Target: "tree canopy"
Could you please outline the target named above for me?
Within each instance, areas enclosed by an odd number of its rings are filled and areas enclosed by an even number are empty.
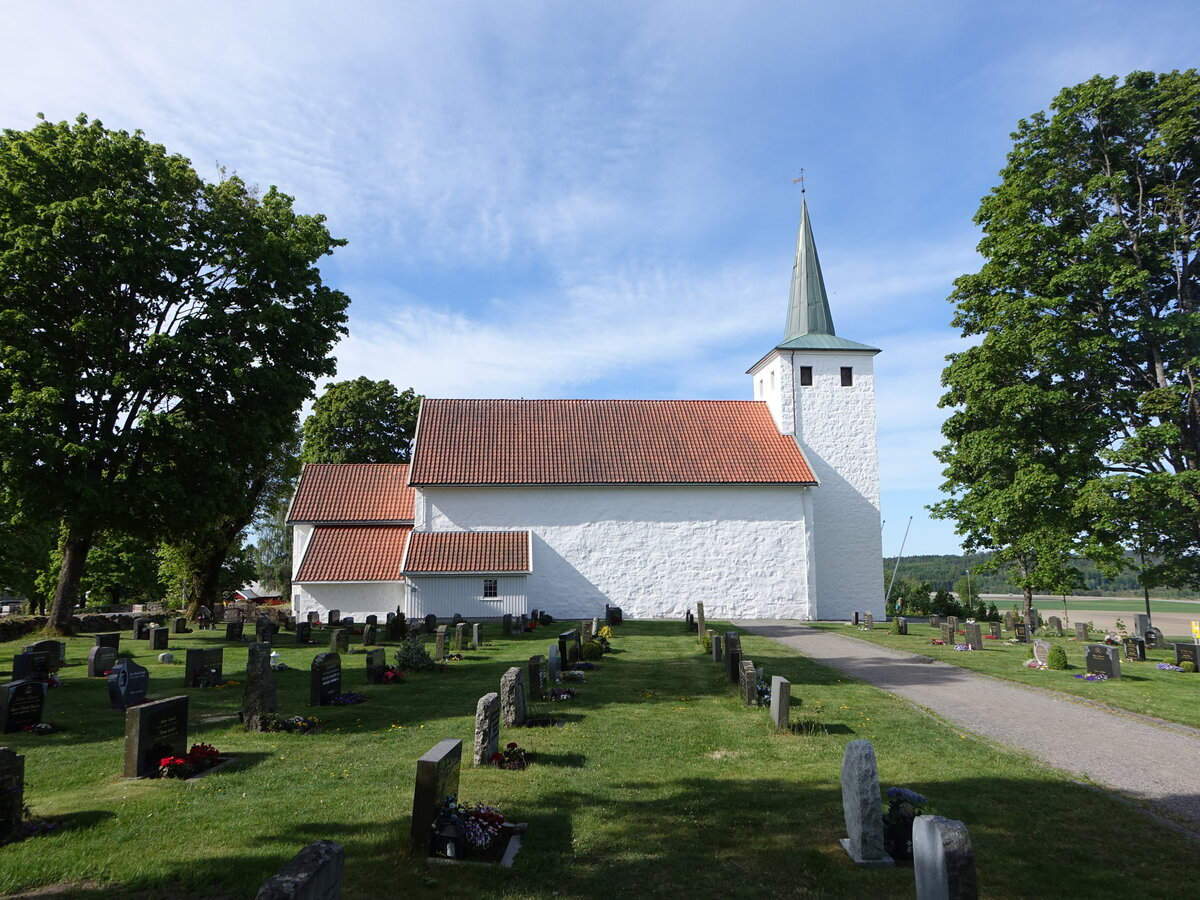
[[[81,115],[74,123],[41,121],[32,130],[0,133],[0,442],[0,492],[11,523],[55,521],[63,523],[62,564],[51,615],[56,628],[66,630],[90,546],[102,531],[165,537],[195,533],[221,518],[263,456],[286,442],[301,404],[311,396],[316,379],[333,373],[332,346],[344,329],[346,296],[324,285],[315,262],[345,242],[331,237],[321,216],[296,214],[290,198],[273,187],[261,194],[232,175],[210,184],[199,177],[186,159],[146,140],[140,132],[113,131]]]
[[[409,461],[421,399],[411,388],[399,392],[388,380],[375,381],[364,377],[353,380],[331,383],[315,402],[312,414],[304,421],[301,460],[305,463],[403,463]]]
[[[1127,548],[1147,555],[1142,577],[1146,585],[1200,585],[1200,312],[1196,311],[1200,271],[1200,74],[1190,70],[1161,74],[1135,72],[1123,79],[1098,77],[1060,92],[1049,109],[1020,122],[999,185],[983,200],[975,221],[982,227],[982,269],[955,282],[956,324],[977,345],[948,359],[942,404],[954,410],[942,429],[948,441],[940,452],[948,499],[933,507],[935,514],[955,520],[967,550],[995,550],[994,562],[1016,561],[1023,589],[1068,590],[1077,579],[1068,560],[1074,551],[1117,566]]]

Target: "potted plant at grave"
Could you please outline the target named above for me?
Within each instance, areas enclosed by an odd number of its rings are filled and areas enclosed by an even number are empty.
[[[885,851],[895,860],[913,860],[912,847],[913,823],[916,817],[925,813],[925,807],[928,802],[925,797],[906,788],[892,786],[887,791],[888,807],[883,815]]]
[[[498,808],[479,803],[473,804],[459,803],[456,795],[447,795],[439,806],[432,826],[433,834],[431,845],[432,855],[452,859],[475,859],[493,861],[494,851],[503,849],[500,840],[506,820]]]

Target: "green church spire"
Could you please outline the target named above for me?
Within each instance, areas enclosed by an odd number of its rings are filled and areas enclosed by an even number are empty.
[[[801,217],[797,240],[784,342],[809,334],[836,335],[810,221],[806,201],[802,199]]]

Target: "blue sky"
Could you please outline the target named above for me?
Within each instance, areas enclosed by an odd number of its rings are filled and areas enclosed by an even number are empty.
[[[350,335],[338,348],[339,378],[384,378],[434,397],[751,398],[747,368],[782,338],[800,196],[792,181],[804,167],[814,228],[838,334],[884,349],[876,361],[885,553],[896,554],[911,515],[907,554],[957,551],[953,525],[929,520],[924,507],[938,498],[939,378],[945,355],[961,347],[946,299],[957,276],[979,267],[973,213],[997,179],[1017,120],[1045,107],[1060,88],[1093,76],[1195,66],[1200,35],[1193,2],[1059,2],[636,2],[577,0],[534,2],[287,2],[13,2],[5,5],[4,53],[0,54],[0,127],[27,129],[40,111],[56,121],[84,112],[113,128],[134,129],[190,158],[203,177],[216,178],[219,164],[262,186],[277,184],[351,243],[322,265],[325,280],[351,296]]]

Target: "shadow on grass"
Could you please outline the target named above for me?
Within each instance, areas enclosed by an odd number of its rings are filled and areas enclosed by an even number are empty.
[[[584,768],[587,758],[584,753],[549,753],[540,751],[534,755],[532,762],[536,766],[546,766],[562,768]]]

